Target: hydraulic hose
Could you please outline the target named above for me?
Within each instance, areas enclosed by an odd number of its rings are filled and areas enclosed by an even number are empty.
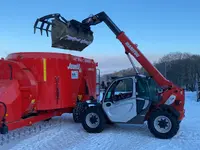
[[[2,104],[4,108],[4,112],[3,116],[1,120],[2,121],[4,122],[7,111],[7,107],[4,102],[1,102],[0,100],[0,104]]]

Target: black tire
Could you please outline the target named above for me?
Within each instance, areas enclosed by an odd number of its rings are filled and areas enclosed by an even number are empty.
[[[174,116],[170,113],[166,111],[164,111],[158,110],[160,111],[156,111],[152,112],[148,121],[148,127],[151,133],[156,137],[162,139],[169,139],[175,136],[177,133],[179,129],[179,120],[178,122],[177,117]],[[160,126],[162,125],[157,125],[156,127],[154,126],[154,122],[156,122],[159,116],[164,116],[165,119],[169,121],[168,126],[168,130],[167,128],[165,132],[161,132],[161,131],[159,132],[156,128],[160,128],[161,130]],[[171,126],[170,124],[171,122]],[[165,128],[164,129],[165,131]]]
[[[82,117],[81,116],[84,112],[84,107],[83,103],[79,102],[75,108],[73,110],[73,119],[75,123],[81,123],[81,119]]]
[[[105,122],[109,125],[114,125],[114,123],[107,119],[107,122]]]
[[[46,122],[47,122],[51,120],[53,118],[49,118],[47,119],[43,120]]]
[[[73,119],[75,123],[80,123],[80,119],[76,106],[73,110]]]
[[[103,111],[100,108],[94,107],[90,108],[89,108],[85,111],[82,121],[82,125],[85,130],[90,133],[99,133],[103,131],[105,127],[106,121],[106,119],[105,119]],[[90,118],[89,115],[91,115],[92,112],[97,119],[98,117],[97,121],[98,119],[98,122],[96,126],[92,127],[90,125],[93,124],[91,120],[92,116]],[[89,125],[88,122],[92,124]],[[87,119],[89,118],[90,120]]]
[[[115,124],[111,121],[109,119],[106,115],[105,113],[104,117],[106,120],[106,124],[110,125],[114,125]]]

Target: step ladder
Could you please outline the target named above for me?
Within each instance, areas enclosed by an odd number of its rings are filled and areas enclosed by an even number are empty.
[[[100,100],[100,69],[96,69],[96,98],[99,103]]]

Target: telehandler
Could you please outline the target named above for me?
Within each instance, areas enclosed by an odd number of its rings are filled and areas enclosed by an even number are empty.
[[[81,100],[77,100],[77,106],[74,110],[74,116],[76,122],[81,122],[84,129],[90,133],[97,133],[102,132],[105,127],[106,123],[142,124],[147,121],[149,130],[155,137],[163,139],[169,139],[176,135],[179,129],[180,124],[184,117],[185,109],[184,111],[185,95],[184,90],[171,82],[164,77],[148,60],[141,52],[138,48],[137,44],[134,44],[126,35],[109,17],[104,11],[88,17],[80,22],[76,20],[67,20],[59,14],[53,14],[37,19],[34,28],[38,28],[42,31],[51,32],[52,47],[56,48],[60,48],[68,50],[81,51],[91,44],[93,41],[93,33],[91,29],[91,26],[97,25],[103,21],[115,35],[117,39],[121,42],[125,49],[125,53],[136,71],[136,75],[125,77],[116,78],[105,91],[103,98],[100,102],[93,99],[87,101],[81,102]],[[139,74],[130,56],[131,54],[141,65],[147,72],[150,76],[146,76]],[[157,85],[159,89],[156,93],[154,89]],[[41,22],[41,26],[37,26],[39,22]],[[45,28],[44,24],[48,25]],[[51,21],[48,19],[54,19]]]

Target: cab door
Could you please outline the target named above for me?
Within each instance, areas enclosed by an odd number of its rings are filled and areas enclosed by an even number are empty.
[[[136,91],[135,84],[136,82],[135,77],[126,77],[128,78],[124,78],[118,79],[111,84],[109,88],[105,94],[102,104],[104,110],[109,119],[113,122],[127,122],[137,116],[136,103]]]

